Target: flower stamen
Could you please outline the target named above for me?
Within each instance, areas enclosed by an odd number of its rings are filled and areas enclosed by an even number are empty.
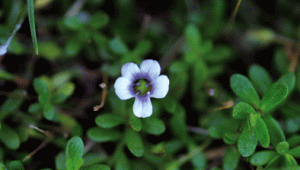
[[[139,79],[135,81],[133,86],[135,93],[142,96],[148,94],[150,94],[150,92],[152,89],[152,87],[150,81],[149,81],[146,79]]]

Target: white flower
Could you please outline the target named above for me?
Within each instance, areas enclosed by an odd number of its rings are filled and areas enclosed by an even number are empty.
[[[150,97],[161,98],[165,97],[168,92],[169,88],[169,78],[165,75],[159,75],[161,70],[159,63],[154,60],[148,59],[141,62],[140,68],[135,64],[130,62],[123,65],[121,71],[122,76],[117,79],[114,85],[116,95],[122,100],[126,100],[135,97],[135,101],[133,107],[133,111],[135,116],[144,118],[152,115],[153,108],[151,102]]]

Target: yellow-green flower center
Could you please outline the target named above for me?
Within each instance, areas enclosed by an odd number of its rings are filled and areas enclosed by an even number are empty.
[[[135,81],[134,84],[133,88],[134,88],[135,93],[137,93],[142,96],[143,95],[144,95],[151,91],[151,87],[152,89],[150,82],[148,80],[144,79],[139,79]]]

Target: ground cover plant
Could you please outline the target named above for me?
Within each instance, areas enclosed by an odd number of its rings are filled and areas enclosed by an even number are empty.
[[[300,70],[298,65],[300,52],[300,10],[300,3],[296,0],[276,1],[271,4],[249,0],[171,0],[167,1],[127,0],[122,1],[94,0],[6,0],[1,2],[0,15],[0,169],[87,170],[127,170],[222,169],[226,170],[235,169],[299,169],[300,155]]]

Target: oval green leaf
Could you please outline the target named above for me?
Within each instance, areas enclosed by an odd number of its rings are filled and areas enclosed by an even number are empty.
[[[23,164],[21,164],[23,163],[17,160],[13,160],[15,161],[10,161],[10,162],[6,164],[6,168],[9,170],[25,170],[25,168]]]
[[[255,113],[255,112],[254,108],[247,103],[243,102],[238,103],[234,108],[233,111],[233,117],[236,119],[245,119],[247,118],[249,114],[254,113]]]
[[[256,126],[254,128],[255,137],[256,137],[261,145],[266,148],[267,147],[270,145],[270,138],[269,134],[268,129],[263,119],[259,116],[257,116],[256,119]]]
[[[80,168],[80,170],[110,170],[110,169],[107,165],[99,164],[94,164],[96,165],[92,165]]]
[[[240,136],[238,142],[238,149],[241,154],[243,157],[247,157],[253,154],[256,148],[258,141],[255,136],[255,135],[251,130],[250,125],[247,123],[246,123]]]
[[[8,126],[3,123],[1,123],[0,135],[0,139],[5,146],[9,149],[14,150],[18,149],[20,145],[20,138],[17,133]]]
[[[157,118],[153,117],[151,117],[144,119],[143,128],[143,130],[144,130],[149,133],[152,134],[156,135],[160,135],[160,134],[164,133],[164,132],[166,128],[164,122]]]
[[[288,91],[290,94],[293,89],[294,89],[296,78],[295,74],[290,72],[291,73],[287,73],[280,77],[280,79],[276,82],[280,82],[286,84],[288,88]]]
[[[133,114],[129,114],[129,123],[133,130],[138,131],[140,131],[142,128],[142,123],[141,119],[137,117]]]
[[[270,111],[272,109],[279,104],[287,97],[288,93],[288,88],[286,84],[279,82],[275,83],[266,91],[266,92],[262,98],[262,99],[260,103],[260,109],[264,112]]]
[[[253,65],[252,65],[249,70],[249,77],[251,81],[256,88],[260,94],[264,94],[267,90],[272,84],[272,79],[270,75],[267,71],[266,69],[259,65],[255,65],[257,64]]]
[[[76,136],[69,140],[66,147],[66,164],[67,170],[77,170],[82,166],[84,161],[82,157],[84,148],[84,144],[81,138]]]
[[[240,74],[235,74],[231,76],[230,81],[230,86],[234,93],[241,99],[246,102],[255,106],[256,108],[259,104],[259,97],[251,82],[250,82],[248,78]]]
[[[239,154],[233,146],[228,146],[225,153],[223,165],[223,169],[226,170],[230,170],[237,169],[238,164],[239,162],[240,156]]]
[[[295,157],[298,158],[300,158],[300,146],[298,146],[294,148],[289,151],[289,155],[290,154]]]
[[[278,143],[285,141],[285,136],[281,128],[280,127],[279,123],[269,114],[265,114],[263,117],[263,119],[268,129],[270,137],[270,142],[273,147],[276,147]]]
[[[277,144],[276,149],[277,153],[281,155],[285,155],[289,150],[289,144],[286,142],[281,142]]]
[[[115,141],[121,138],[122,135],[121,134],[119,131],[110,129],[103,129],[99,127],[92,127],[94,128],[90,128],[87,132],[87,136],[91,139],[98,142],[104,142]]]
[[[129,129],[129,130],[126,131],[125,137],[125,141],[127,146],[131,153],[137,157],[141,157],[144,153],[144,146],[141,138],[138,132]]]
[[[255,166],[262,166],[266,164],[272,159],[276,156],[277,153],[274,151],[268,150],[266,151],[261,151],[254,154],[253,155],[250,160],[251,164]]]
[[[113,114],[105,114],[98,116],[95,120],[96,124],[100,126],[100,127],[107,128],[111,128],[117,126],[123,122],[125,121],[123,117],[119,115]]]

